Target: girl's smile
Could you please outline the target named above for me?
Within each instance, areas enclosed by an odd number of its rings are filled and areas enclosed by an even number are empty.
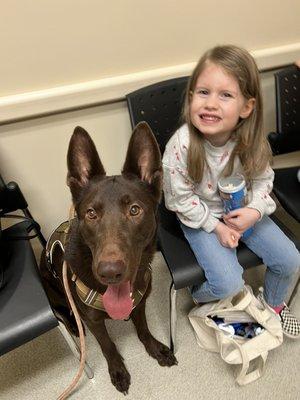
[[[222,119],[217,115],[215,114],[203,113],[199,115],[204,124],[208,124],[211,125],[219,122]]]

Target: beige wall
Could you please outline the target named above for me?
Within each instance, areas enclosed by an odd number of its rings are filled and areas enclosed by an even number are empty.
[[[300,41],[300,0],[183,0],[47,0],[2,0],[0,18],[0,52],[1,56],[0,71],[0,95],[2,96],[97,79],[186,63],[194,62],[205,49],[218,43],[231,42],[244,46],[250,50],[263,49],[293,43]]]
[[[6,180],[17,180],[24,191],[34,215],[41,224],[46,235],[62,220],[67,217],[70,200],[70,195],[65,184],[66,170],[66,154],[69,138],[75,126],[80,125],[87,129],[94,139],[108,173],[117,174],[122,166],[131,129],[124,96],[129,91],[148,83],[189,73],[202,51],[217,43],[235,43],[250,49],[262,68],[287,64],[300,55],[300,2],[291,0],[282,1],[272,0],[213,0],[206,2],[199,0],[174,1],[168,0],[117,0],[109,2],[100,0],[11,0],[1,2],[0,25],[0,124],[0,170]],[[273,79],[272,72],[262,74],[265,105],[266,132],[275,128],[275,109]],[[39,118],[17,121],[34,115]],[[41,115],[51,112],[51,116]]]
[[[16,180],[21,187],[36,219],[41,223],[44,232],[47,236],[58,223],[67,218],[71,199],[66,183],[66,156],[69,139],[75,127],[79,125],[85,128],[93,137],[106,170],[110,174],[119,174],[123,162],[131,128],[128,113],[124,104],[115,104],[62,114],[8,125],[0,126],[0,170],[6,180]]]

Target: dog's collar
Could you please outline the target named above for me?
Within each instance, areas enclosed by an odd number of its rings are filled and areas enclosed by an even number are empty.
[[[66,221],[61,224],[53,231],[48,240],[46,246],[46,252],[47,264],[50,271],[55,278],[59,278],[53,266],[53,252],[56,246],[58,246],[64,251],[67,239],[67,235],[69,231],[69,221]],[[91,307],[102,311],[106,311],[103,305],[102,294],[90,288],[83,283],[71,269],[72,275],[72,280],[76,286],[76,291],[78,296],[83,303]],[[150,262],[145,271],[144,280],[141,284],[141,286],[135,289],[132,295],[133,305],[133,309],[138,305],[145,294],[151,279],[151,267]]]
[[[76,286],[76,290],[77,294],[82,302],[86,305],[91,307],[102,311],[106,311],[103,304],[102,294],[101,294],[95,290],[91,289],[87,286],[73,273],[72,280]],[[149,264],[145,272],[144,276],[144,280],[140,287],[136,288],[132,294],[133,305],[133,309],[139,304],[145,294],[149,284],[151,277],[151,265]]]

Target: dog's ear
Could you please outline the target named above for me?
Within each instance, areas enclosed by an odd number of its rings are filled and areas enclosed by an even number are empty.
[[[122,174],[133,174],[137,176],[142,180],[145,181],[153,187],[155,191],[155,195],[160,198],[162,179],[162,170],[160,149],[156,140],[149,126],[146,122],[140,122],[135,128],[132,134],[128,147],[125,163],[123,167]]]
[[[94,143],[88,133],[80,126],[76,127],[70,140],[67,157],[68,172],[67,179],[67,183],[70,188],[74,201],[78,198],[79,194],[84,187],[88,184],[89,180],[95,176],[105,176],[105,172]]]

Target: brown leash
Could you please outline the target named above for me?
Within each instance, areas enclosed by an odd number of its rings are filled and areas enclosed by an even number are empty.
[[[64,261],[62,270],[63,274],[63,281],[65,290],[73,313],[76,321],[79,333],[80,345],[80,351],[81,355],[80,360],[80,365],[77,373],[70,384],[60,395],[57,400],[63,400],[67,398],[71,392],[76,386],[81,376],[84,369],[86,358],[86,351],[85,338],[81,319],[72,296],[68,281],[67,272],[68,266],[66,261]],[[75,213],[73,204],[70,209],[69,218],[69,222],[73,218]]]
[[[64,260],[63,267],[63,281],[67,296],[72,310],[76,321],[79,332],[80,344],[80,351],[81,355],[80,360],[80,365],[77,373],[70,384],[58,398],[57,400],[63,400],[67,398],[71,392],[76,386],[81,376],[84,369],[86,358],[86,353],[85,338],[82,323],[71,293],[68,281],[67,272],[67,264]]]

